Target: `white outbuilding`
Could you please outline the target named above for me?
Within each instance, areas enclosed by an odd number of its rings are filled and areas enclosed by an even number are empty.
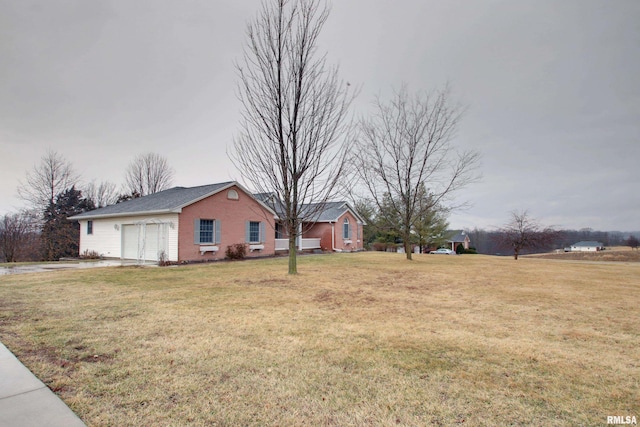
[[[571,246],[571,252],[596,252],[604,249],[604,246],[602,242],[592,241],[581,241],[576,243]]]

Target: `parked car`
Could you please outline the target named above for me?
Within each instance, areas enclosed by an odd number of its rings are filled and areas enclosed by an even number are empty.
[[[441,248],[434,251],[431,251],[430,254],[440,254],[453,255],[457,254],[453,250],[445,248]]]

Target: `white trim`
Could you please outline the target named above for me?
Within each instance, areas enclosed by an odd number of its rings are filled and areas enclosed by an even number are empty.
[[[216,253],[219,249],[219,247],[217,246],[201,246],[199,247],[200,253],[200,255],[204,255],[207,252],[211,252]]]

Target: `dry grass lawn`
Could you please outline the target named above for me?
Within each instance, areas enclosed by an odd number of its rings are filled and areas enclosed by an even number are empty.
[[[527,255],[527,257],[535,257],[558,260],[581,261],[614,262],[640,262],[640,250],[629,248],[631,247],[615,247],[597,252],[567,252]]]
[[[316,425],[337,426],[388,425],[605,425],[607,415],[640,415],[640,264],[560,262],[545,259],[420,255],[411,263],[398,254],[364,253],[304,257],[299,260],[299,276],[286,276],[286,258],[168,268],[111,268],[0,277],[0,339],[90,426],[157,426]]]

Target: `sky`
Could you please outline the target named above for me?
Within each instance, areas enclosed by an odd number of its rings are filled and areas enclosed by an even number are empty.
[[[395,1],[335,0],[320,40],[319,52],[327,52],[328,63],[340,65],[340,76],[361,90],[351,112],[355,118],[369,115],[374,96],[387,97],[404,82],[412,92],[436,90],[449,83],[455,100],[466,107],[454,141],[459,148],[479,151],[481,180],[454,194],[456,203],[468,203],[467,209],[454,211],[448,219],[452,228],[493,228],[505,225],[512,210],[526,210],[543,224],[560,228],[635,231],[640,229],[640,1],[634,0],[473,0],[401,0]],[[46,151],[52,149],[70,161],[86,182],[107,180],[122,185],[127,164],[139,153],[155,152],[165,156],[175,171],[174,185],[192,186],[242,179],[226,154],[239,130],[240,104],[236,96],[237,74],[233,64],[241,59],[247,22],[260,10],[260,0],[0,0],[0,214],[24,207],[15,189]]]

